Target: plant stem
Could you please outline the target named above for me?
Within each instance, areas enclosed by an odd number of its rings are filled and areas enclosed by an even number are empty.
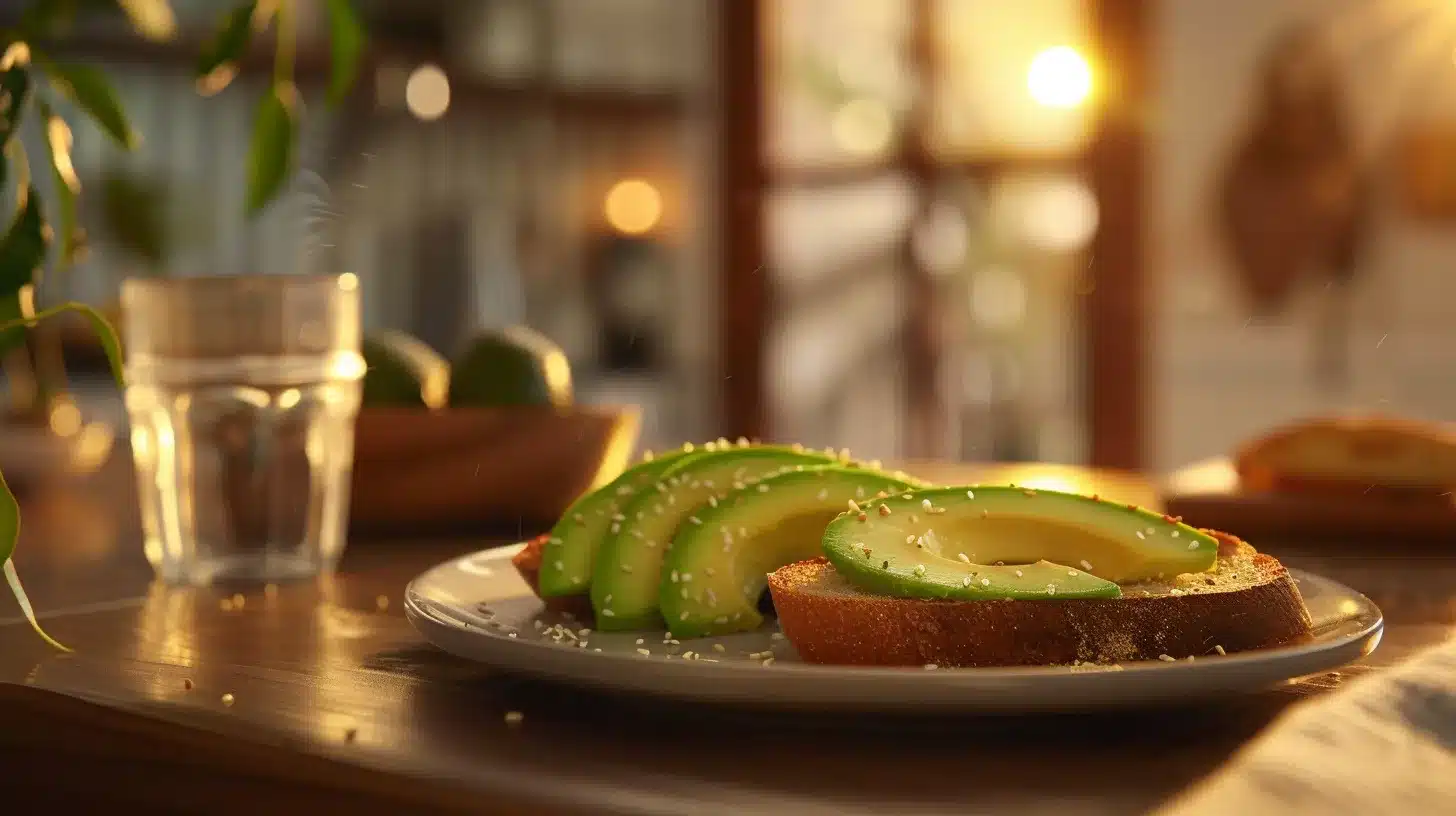
[[[277,10],[277,43],[275,52],[274,79],[275,84],[280,85],[292,81],[296,51],[296,22],[292,0],[279,0]]]

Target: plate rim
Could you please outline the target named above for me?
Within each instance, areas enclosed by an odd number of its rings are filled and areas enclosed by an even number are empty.
[[[585,652],[532,638],[509,638],[490,632],[468,620],[446,621],[428,607],[438,606],[417,588],[435,571],[450,568],[463,561],[506,562],[527,545],[519,543],[467,553],[434,565],[411,580],[403,593],[406,616],[421,635],[437,647],[473,662],[515,672],[558,680],[573,685],[615,689],[647,694],[665,694],[686,700],[721,701],[724,695],[707,695],[689,690],[673,691],[673,681],[711,678],[739,684],[746,676],[761,676],[800,685],[815,680],[901,688],[912,682],[923,688],[949,689],[968,696],[955,700],[886,701],[886,708],[938,708],[948,702],[956,708],[1003,709],[1081,708],[1123,703],[1115,687],[1107,689],[1108,677],[1116,676],[1117,687],[1134,683],[1143,690],[1155,676],[1163,687],[1194,677],[1215,679],[1228,674],[1236,679],[1244,666],[1292,665],[1310,668],[1261,683],[1241,686],[1270,688],[1310,675],[1338,669],[1377,649],[1385,625],[1384,611],[1367,596],[1338,581],[1305,570],[1286,568],[1297,581],[1313,580],[1360,599],[1375,617],[1362,629],[1327,640],[1234,653],[1205,661],[1136,661],[1119,664],[1119,669],[1036,666],[941,668],[931,671],[919,666],[844,666],[793,662],[775,663],[772,675],[759,675],[765,668],[750,661],[651,660],[658,682],[622,682],[620,678],[593,677],[602,673],[575,671],[569,667],[584,665],[641,666],[644,659],[627,653]],[[499,664],[454,649],[432,636],[432,631],[448,642],[461,637],[527,656]],[[1037,683],[1038,692],[1024,697],[1055,698],[1062,690],[1073,689],[1084,699],[1068,700],[1066,705],[1050,705],[1018,697],[1014,687],[1028,681]],[[806,702],[796,693],[778,704],[801,706]],[[1100,685],[1110,693],[1096,694],[1086,697]],[[758,700],[756,705],[775,705],[775,700]],[[532,597],[528,591],[510,598]],[[750,682],[762,690],[762,682]]]

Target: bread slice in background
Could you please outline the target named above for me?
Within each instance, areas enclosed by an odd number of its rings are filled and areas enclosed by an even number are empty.
[[[823,557],[786,566],[769,575],[769,586],[781,629],[806,662],[850,665],[967,667],[1053,665],[1157,660],[1164,655],[1177,659],[1275,646],[1307,640],[1311,634],[1311,620],[1291,576],[1277,560],[1226,534],[1220,534],[1220,557],[1213,572],[1179,576],[1171,582],[1125,586],[1123,597],[1114,599],[960,601],[901,598],[868,594],[850,585]]]
[[[1278,429],[1245,444],[1235,453],[1234,462],[1243,492],[1299,493],[1372,498],[1443,498],[1449,503],[1452,490],[1456,490],[1456,430],[1447,425],[1386,417],[1371,416],[1309,419]]]

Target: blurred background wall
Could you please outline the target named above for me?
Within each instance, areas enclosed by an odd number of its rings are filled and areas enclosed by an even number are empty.
[[[254,88],[248,72],[216,99],[200,99],[190,79],[192,55],[209,32],[218,4],[176,1],[184,32],[177,45],[146,45],[119,27],[80,31],[72,48],[114,70],[146,144],[130,157],[78,127],[75,164],[88,190],[158,191],[164,251],[150,261],[108,239],[107,195],[84,196],[93,253],[44,296],[110,303],[123,276],[353,271],[363,280],[367,326],[403,328],[450,352],[478,327],[524,321],[554,337],[570,354],[583,400],[643,404],[647,445],[739,432],[841,447],[875,458],[1042,459],[1164,469],[1223,452],[1239,440],[1293,415],[1357,408],[1453,418],[1452,261],[1456,8],[1435,0],[1024,0],[1015,4],[988,0],[511,0],[363,2],[374,38],[366,75],[342,111],[310,110],[301,176],[288,196],[255,224],[242,218],[244,161]],[[1271,51],[1301,29],[1329,48],[1334,69],[1292,89],[1295,109],[1335,81],[1350,149],[1311,169],[1276,161],[1243,177],[1231,172],[1259,118]],[[300,66],[313,99],[327,72],[318,5],[309,3]],[[1341,201],[1363,203],[1348,263],[1319,254],[1335,240]],[[1281,269],[1293,277],[1273,306],[1249,297]],[[1362,180],[1356,193],[1322,205],[1323,178]],[[1258,233],[1259,223],[1312,224],[1299,240]],[[1302,139],[1298,116],[1268,126]],[[1252,217],[1219,221],[1227,200]],[[1231,249],[1229,228],[1255,248]]]

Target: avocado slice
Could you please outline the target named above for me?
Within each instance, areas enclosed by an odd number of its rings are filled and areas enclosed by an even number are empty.
[[[361,404],[365,406],[407,406],[436,409],[444,404],[450,387],[450,366],[442,356],[424,342],[404,332],[392,330],[382,330],[371,334],[362,340],[360,349],[366,365],[366,372],[362,384]]]
[[[512,326],[480,333],[455,362],[449,390],[449,405],[454,406],[551,406],[563,408],[573,405],[573,391],[570,367],[564,351],[546,336],[524,326]]]
[[[701,525],[701,519],[694,515],[701,505],[710,507],[728,494],[769,474],[801,467],[832,464],[840,460],[831,454],[808,451],[802,448],[764,445],[719,450],[680,461],[663,473],[651,490],[643,490],[622,509],[623,522],[620,531],[608,534],[601,544],[594,567],[590,591],[598,630],[614,631],[662,627],[657,600],[664,556],[681,524]]]
[[[852,501],[861,502],[920,486],[903,475],[843,466],[818,466],[767,476],[757,483],[732,492],[715,507],[700,507],[695,514],[703,524],[680,526],[665,560],[666,581],[659,581],[659,606],[670,630],[677,637],[707,636],[755,629],[763,622],[756,605],[766,585],[766,575],[782,565],[819,556],[825,527]]]
[[[656,483],[662,473],[683,459],[717,449],[718,444],[711,442],[701,448],[688,443],[681,448],[658,455],[648,454],[643,461],[627,469],[609,484],[581,496],[569,507],[551,531],[542,552],[542,562],[538,580],[538,593],[544,598],[564,597],[585,594],[590,584],[593,564],[601,541],[621,523],[620,509],[639,491]]]
[[[870,592],[901,597],[971,600],[1120,597],[1120,585],[1212,569],[1218,556],[1218,541],[1194,528],[1148,510],[1069,493],[1004,486],[978,486],[915,491],[874,502],[863,513],[842,515],[828,524],[823,539],[823,553],[850,582]]]

